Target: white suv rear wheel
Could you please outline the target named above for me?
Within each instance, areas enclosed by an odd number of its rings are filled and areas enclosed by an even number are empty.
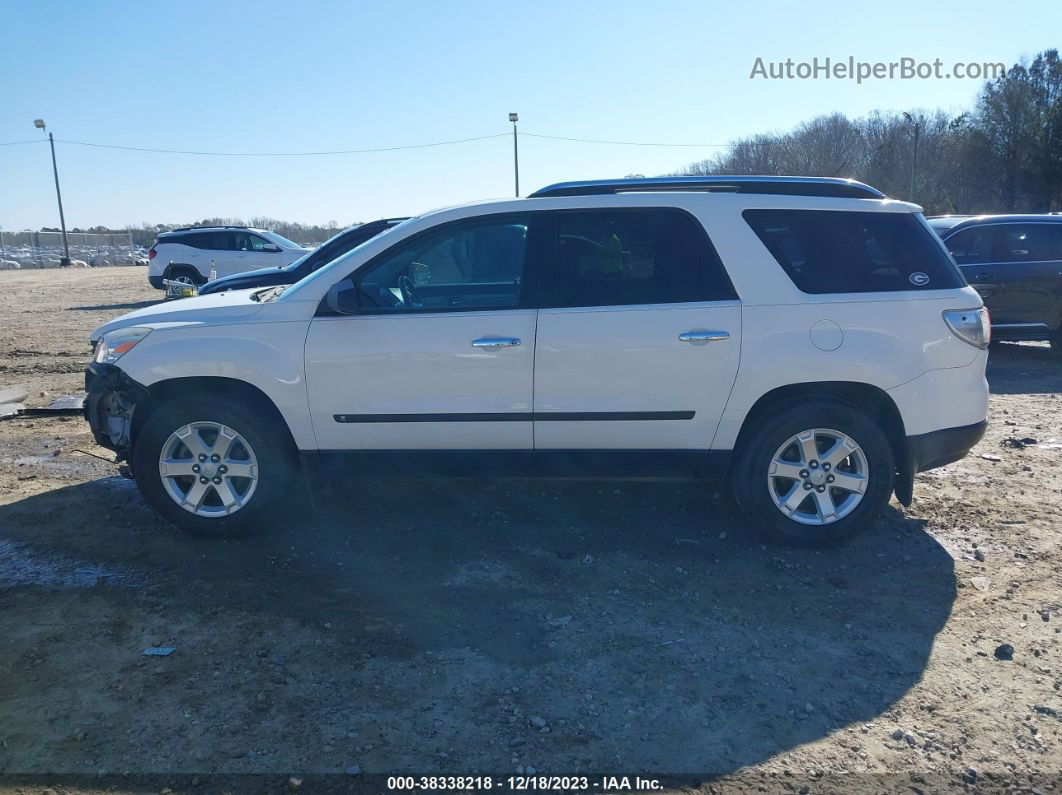
[[[807,546],[820,546],[845,540],[868,528],[884,508],[893,490],[894,456],[884,429],[863,412],[840,400],[825,397],[808,399],[789,409],[769,409],[749,418],[754,425],[741,437],[730,474],[736,501],[751,521],[751,531],[770,540]]]
[[[862,502],[869,480],[869,466],[863,450],[853,439],[842,432],[830,429],[816,428],[798,432],[780,445],[768,465],[768,488],[779,511],[786,517],[803,524],[822,525],[838,521],[851,513]]]

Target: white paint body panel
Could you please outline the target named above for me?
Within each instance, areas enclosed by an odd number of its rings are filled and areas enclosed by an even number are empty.
[[[955,337],[942,318],[943,311],[980,306],[980,299],[972,288],[927,292],[917,299],[894,293],[830,296],[832,300],[780,305],[743,305],[742,364],[712,447],[732,450],[748,412],[760,397],[774,389],[793,383],[841,381],[869,384],[887,392],[930,371],[962,367],[971,382],[971,389],[982,391],[982,401],[987,405],[987,389],[983,384],[984,373],[983,352]],[[838,349],[826,352],[813,345],[811,328],[822,319],[835,321],[845,336]],[[900,413],[907,429],[924,423],[918,418],[919,406],[911,405]],[[951,398],[945,390],[936,400],[947,406]],[[937,428],[955,427],[977,421],[944,423]],[[965,368],[980,361],[980,372]]]
[[[316,318],[311,322],[305,353],[310,411],[321,450],[390,449],[531,449],[533,445],[531,413],[535,348],[536,310],[507,310],[503,311],[354,316]],[[335,414],[433,414],[526,413],[527,421],[409,422],[336,422]],[[471,341],[486,337],[516,337],[521,345],[494,349],[474,348]]]
[[[268,305],[252,303],[246,290],[144,308],[111,322],[94,333],[138,324],[155,330],[118,362],[120,367],[145,386],[171,378],[217,375],[247,381],[262,390],[277,406],[301,449],[528,449],[732,449],[751,406],[767,392],[785,385],[827,381],[857,382],[881,388],[894,399],[909,435],[979,422],[987,415],[986,353],[953,336],[942,318],[943,310],[976,308],[983,302],[972,288],[936,290],[931,285],[904,293],[809,295],[800,292],[740,216],[748,208],[790,208],[911,213],[919,208],[896,201],[740,194],[649,192],[478,203],[437,211],[401,224],[315,272]],[[679,207],[696,216],[706,228],[741,301],[661,306],[314,318],[329,288],[383,251],[436,224],[497,213],[621,207]],[[388,413],[528,412],[533,411],[629,411],[695,410],[694,421],[523,422],[393,423],[335,423],[333,414]],[[522,346],[485,352],[470,347],[471,339],[493,335],[520,336]],[[677,342],[677,334],[694,330],[727,330],[731,339],[698,346]],[[839,328],[842,344],[831,350],[813,342],[811,328]]]
[[[984,375],[988,356],[988,351],[979,351],[975,360],[964,367],[932,370],[888,391],[904,418],[907,435],[920,435],[944,428],[971,425],[985,420],[988,412],[988,385]]]
[[[741,340],[741,309],[737,301],[643,306],[548,309],[540,310],[535,368],[535,448],[546,449],[708,449],[738,369]],[[553,412],[644,412],[648,411],[695,411],[691,420],[543,421],[542,414]],[[725,340],[693,344],[678,339],[686,331],[726,331],[730,336]]]

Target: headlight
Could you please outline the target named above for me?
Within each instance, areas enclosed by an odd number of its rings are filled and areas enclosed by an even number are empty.
[[[104,334],[96,344],[93,359],[96,363],[113,363],[130,350],[152,331],[148,327],[130,327],[112,331]]]

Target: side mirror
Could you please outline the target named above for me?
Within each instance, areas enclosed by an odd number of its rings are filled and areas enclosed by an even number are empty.
[[[270,244],[262,247],[262,251],[273,253],[281,252],[279,251],[283,250],[278,245]]]
[[[325,298],[325,303],[332,312],[339,314],[356,314],[358,309],[356,289],[352,280],[348,278],[340,281],[332,285]]]

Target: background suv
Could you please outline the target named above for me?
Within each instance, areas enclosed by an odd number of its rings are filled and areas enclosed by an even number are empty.
[[[197,285],[208,282],[212,261],[219,277],[270,266],[276,267],[288,264],[306,254],[310,250],[271,231],[242,227],[193,227],[161,233],[149,251],[148,281],[155,289],[164,289],[163,280],[171,280]]]
[[[396,218],[378,220],[351,227],[334,236],[320,246],[287,265],[259,269],[216,279],[201,286],[198,290],[199,295],[258,287],[293,284],[322,266],[382,232],[407,219]]]
[[[915,205],[886,199],[867,185],[839,179],[727,177],[561,183],[521,199],[469,204],[416,217],[333,261],[292,287],[208,295],[136,310],[96,330],[85,411],[97,441],[128,461],[143,497],[169,520],[193,532],[223,534],[265,523],[302,493],[297,470],[313,485],[339,460],[345,473],[500,474],[725,477],[755,531],[775,540],[816,545],[848,538],[871,524],[893,494],[909,505],[915,473],[959,459],[980,439],[986,426],[988,326],[983,306]]]
[[[948,216],[931,218],[929,222],[942,238],[969,282],[982,295],[991,317],[993,338],[1004,340],[1050,340],[1054,351],[1062,354],[1062,216],[1055,214],[1037,215]]]

